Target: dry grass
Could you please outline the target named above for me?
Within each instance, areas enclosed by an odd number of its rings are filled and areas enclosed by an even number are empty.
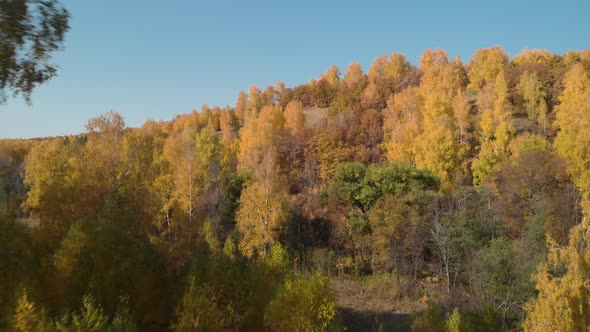
[[[408,284],[394,275],[385,274],[373,276],[356,278],[350,277],[335,277],[331,279],[332,287],[336,293],[339,310],[348,331],[375,331],[381,329],[388,331],[409,331],[412,319],[415,314],[424,310],[425,305],[415,298],[406,296]]]

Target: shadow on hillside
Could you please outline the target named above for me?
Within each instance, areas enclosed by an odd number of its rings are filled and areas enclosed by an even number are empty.
[[[377,313],[371,312],[361,312],[353,310],[349,308],[338,308],[340,314],[347,331],[385,331],[402,332],[411,331],[411,324],[414,316],[409,314],[386,312]]]

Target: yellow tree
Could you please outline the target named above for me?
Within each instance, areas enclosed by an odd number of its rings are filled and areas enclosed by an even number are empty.
[[[240,149],[238,157],[238,169],[243,170],[256,172],[263,159],[265,154],[271,154],[278,161],[279,149],[287,135],[285,127],[285,117],[280,107],[267,105],[261,110],[259,115],[253,114],[249,115],[245,125],[240,132]]]
[[[308,276],[303,276],[287,279],[283,285],[278,289],[265,310],[264,319],[268,331],[328,331],[332,322],[336,315],[336,306],[335,297],[330,287],[330,283],[328,279],[318,274]]]
[[[126,203],[133,212],[135,218],[142,230],[147,230],[152,229],[153,225],[161,216],[162,203],[159,199],[152,185],[159,174],[160,170],[156,161],[161,156],[165,138],[163,131],[163,123],[149,120],[141,127],[136,129],[132,129],[125,135],[122,149],[121,164],[121,168],[125,170],[124,179],[119,190],[125,198]]]
[[[240,206],[236,216],[236,225],[238,230],[242,236],[239,247],[243,254],[249,257],[262,257],[269,251],[273,244],[277,243],[282,229],[290,216],[288,202],[288,197],[286,188],[278,173],[278,169],[272,166],[272,160],[265,158],[263,167],[267,170],[263,176],[244,189],[240,197]]]
[[[329,84],[332,88],[337,87],[339,83],[340,79],[340,73],[339,69],[336,65],[332,65],[324,74],[321,75],[320,79],[325,79]]]
[[[231,110],[227,109],[222,109],[220,113],[220,121],[221,139],[224,144],[231,144],[236,138],[235,125],[234,114]]]
[[[493,82],[499,73],[504,71],[505,68],[508,63],[508,56],[502,48],[496,46],[491,48],[481,49],[477,50],[469,61],[468,68],[469,66],[468,75],[470,83],[467,88],[471,90],[475,90],[479,91],[485,84]]]
[[[36,306],[34,302],[30,301],[25,290],[18,300],[13,317],[12,330],[18,332],[40,331],[41,332],[53,330],[51,324],[51,320],[47,316],[43,309],[39,310]]]
[[[464,144],[467,138],[467,130],[471,123],[471,105],[467,96],[464,90],[459,89],[454,97],[452,106],[454,115],[459,132],[458,140],[460,144]]]
[[[249,90],[248,99],[248,112],[257,114],[260,110],[264,104],[261,90],[256,86],[252,85]]]
[[[584,67],[580,64],[575,64],[567,74],[564,80],[565,89],[559,99],[560,103],[557,107],[555,124],[559,131],[554,143],[557,151],[561,155],[568,161],[569,171],[575,184],[583,195],[583,204],[587,211],[590,206],[590,172],[587,167],[590,163],[590,78]]]
[[[62,139],[53,139],[44,141],[33,147],[27,157],[24,178],[24,183],[30,187],[24,206],[34,215],[39,216],[44,225],[55,227],[56,230],[65,231],[69,225],[68,221],[82,216],[81,209],[86,208],[79,205],[76,196],[75,187],[70,175],[74,171],[70,161],[76,150],[71,143],[66,144]]]
[[[588,284],[590,280],[590,246],[588,242],[590,237],[590,223],[585,217],[581,224],[574,227],[571,232],[568,246],[559,248],[552,240],[548,241],[551,246],[548,257],[548,262],[540,265],[538,273],[534,277],[539,295],[529,303],[526,308],[528,313],[523,329],[528,332],[579,331],[590,331],[590,288]]]
[[[528,118],[543,126],[543,132],[545,135],[546,129],[547,115],[548,107],[545,99],[547,94],[544,87],[535,72],[531,73],[527,71],[522,75],[517,88],[518,92],[522,97],[524,102],[524,106],[527,112]]]
[[[562,61],[566,68],[566,69],[570,69],[576,64],[581,63],[585,65],[587,69],[590,64],[590,50],[581,50],[575,51],[571,50],[566,53],[562,56]]]
[[[248,102],[248,96],[244,91],[240,91],[236,104],[235,109],[235,114],[240,124],[244,124],[245,119],[247,115],[249,107]]]
[[[559,56],[555,55],[544,49],[525,49],[517,55],[512,59],[512,63],[518,66],[529,64],[545,64],[551,66],[559,62]]]
[[[364,105],[368,108],[381,109],[385,106],[387,99],[391,93],[395,91],[401,78],[412,71],[412,65],[401,53],[393,53],[389,58],[384,55],[378,57],[373,63],[369,69],[367,76],[368,81],[368,85],[364,92],[362,100]]]
[[[289,217],[286,188],[282,174],[286,166],[281,167],[281,149],[287,136],[287,131],[285,127],[285,118],[279,106],[264,106],[257,117],[253,114],[250,115],[240,134],[240,149],[238,157],[238,169],[253,173],[255,181],[243,191],[240,197],[240,207],[236,216],[237,228],[243,236],[240,246],[241,251],[247,256],[264,255],[272,244],[276,243],[281,228]]]
[[[189,128],[185,128],[182,132],[169,136],[164,146],[164,155],[171,167],[174,186],[172,198],[188,216],[189,222],[193,221],[197,201],[208,189],[215,181],[220,169],[219,160],[219,144],[217,134],[209,128],[203,129],[199,134]]]
[[[351,93],[353,93],[354,97],[360,97],[358,96],[354,95],[361,91],[365,84],[366,79],[361,66],[358,62],[354,62],[349,65],[347,69],[343,80],[347,89]]]
[[[289,132],[296,140],[301,142],[304,140],[305,128],[305,115],[303,112],[303,104],[299,101],[291,101],[286,107],[284,112],[285,122],[285,127]]]
[[[449,61],[445,51],[439,49],[434,51],[428,50],[420,57],[422,63],[421,70],[423,74],[419,92],[422,99],[423,129],[422,134],[416,138],[414,149],[416,156],[416,166],[420,168],[428,168],[441,178],[444,187],[452,186],[455,173],[459,168],[463,152],[462,148],[456,138],[458,130],[453,110],[453,99],[457,90],[461,89],[466,81],[462,63],[460,59]]]
[[[221,110],[220,118],[221,140],[221,161],[223,172],[231,172],[236,170],[237,166],[237,153],[239,145],[239,141],[237,139],[237,133],[235,129],[236,125],[240,120],[236,120],[234,116],[236,112],[227,109]]]
[[[416,88],[408,88],[397,94],[391,96],[388,101],[387,107],[384,111],[384,142],[387,153],[387,159],[394,162],[399,161],[415,165],[414,143],[415,138],[419,136],[422,130],[421,124],[422,122],[420,109],[421,105],[420,97]]]
[[[129,172],[123,168],[122,158],[125,129],[123,118],[119,114],[111,112],[90,120],[87,125],[88,133],[84,138],[68,138],[64,140],[53,141],[39,147],[45,151],[33,149],[29,159],[29,166],[26,172],[26,181],[32,188],[26,205],[34,211],[38,211],[43,219],[53,222],[61,222],[74,219],[81,216],[95,216],[107,196],[114,192],[119,190]]]
[[[179,203],[182,210],[186,212],[189,217],[189,221],[192,221],[195,201],[197,194],[200,189],[196,180],[199,169],[194,133],[188,128],[174,135],[169,136],[164,147],[164,155],[171,166],[174,182],[174,187],[173,200]]]
[[[497,171],[501,163],[509,157],[509,145],[514,131],[510,123],[511,115],[511,105],[508,99],[508,89],[504,74],[502,71],[497,76],[493,86],[487,86],[482,90],[478,104],[481,114],[481,119],[479,124],[480,130],[480,147],[477,159],[472,162],[472,170],[475,184],[480,184],[496,171]]]
[[[99,204],[104,197],[110,193],[119,189],[126,177],[127,171],[122,168],[122,161],[123,145],[125,133],[125,124],[123,118],[120,114],[113,112],[109,112],[105,114],[89,120],[86,126],[88,133],[88,138],[81,154],[77,155],[73,161],[77,170],[71,175],[79,188],[83,188],[86,197],[89,199],[88,204]]]

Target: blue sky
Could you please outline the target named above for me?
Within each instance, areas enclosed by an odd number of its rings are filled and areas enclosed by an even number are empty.
[[[129,126],[138,126],[148,118],[170,120],[174,115],[200,108],[202,104],[215,105],[233,105],[239,91],[255,84],[262,88],[281,80],[290,86],[307,82],[335,63],[343,72],[349,63],[357,60],[366,70],[377,55],[403,52],[414,64],[426,48],[444,48],[452,57],[461,56],[466,62],[477,48],[501,45],[511,56],[526,48],[545,48],[556,53],[590,47],[590,1],[488,1],[478,5],[476,1],[364,1],[350,4],[344,1],[180,1],[62,0],[72,15],[71,30],[67,37],[65,50],[56,55],[55,62],[61,66],[58,76],[33,92],[33,106],[29,107],[20,99],[12,99],[0,107],[0,138],[38,137],[82,132],[88,119],[111,110],[121,113]]]

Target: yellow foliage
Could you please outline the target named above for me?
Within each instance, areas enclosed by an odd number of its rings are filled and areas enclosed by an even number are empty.
[[[565,89],[560,99],[560,103],[557,107],[555,124],[560,130],[557,135],[554,145],[558,153],[568,161],[569,171],[573,179],[583,196],[582,205],[586,208],[586,212],[590,211],[590,172],[587,167],[590,163],[590,77],[581,64],[575,64],[567,74],[564,80]]]
[[[302,141],[304,137],[305,129],[305,115],[303,112],[303,104],[299,101],[292,101],[286,106],[284,115],[285,117],[285,126],[289,131],[291,135],[300,141]]]
[[[537,298],[533,299],[526,307],[528,315],[523,328],[527,332],[549,332],[558,331],[569,332],[590,330],[590,289],[588,285],[590,281],[590,246],[588,242],[590,231],[590,224],[585,217],[582,223],[572,229],[568,246],[560,248],[551,240],[549,241],[550,249],[547,264],[543,263],[534,278],[536,282],[536,288],[539,292]],[[565,271],[562,275],[553,271]]]
[[[442,179],[443,187],[448,188],[452,186],[455,174],[460,166],[460,161],[464,148],[459,143],[460,134],[457,125],[457,120],[454,116],[453,103],[455,94],[462,89],[465,82],[465,73],[460,59],[448,60],[446,52],[438,49],[434,51],[426,50],[420,59],[422,63],[421,69],[423,73],[421,84],[418,89],[421,99],[422,116],[423,120],[421,134],[414,139],[413,150],[417,167],[430,169]]]
[[[281,109],[277,106],[264,106],[258,116],[253,113],[249,115],[243,128],[240,133],[240,150],[238,156],[238,169],[241,170],[257,172],[266,155],[270,155],[276,164],[278,157],[278,148],[285,138],[287,132],[285,129],[285,118]]]
[[[511,105],[508,99],[508,89],[504,74],[501,71],[497,76],[494,83],[485,87],[480,94],[480,98],[478,102],[482,116],[479,124],[480,130],[480,147],[477,159],[472,162],[472,171],[475,185],[480,184],[499,169],[501,163],[509,158],[509,147],[514,131],[510,123],[511,115]]]
[[[236,227],[243,237],[239,245],[240,249],[244,255],[249,257],[256,256],[264,256],[274,243],[278,242],[280,232],[290,216],[287,201],[287,194],[274,175],[269,178],[256,181],[243,190],[240,200],[240,207],[236,216]]]
[[[491,47],[493,48],[478,49],[469,61],[469,65],[468,75],[470,83],[467,89],[474,90],[480,90],[485,84],[493,82],[499,73],[503,72],[508,62],[508,56],[502,48],[498,47]]]
[[[414,140],[422,132],[421,123],[421,114],[420,110],[421,102],[416,88],[413,89],[407,89],[398,94],[391,96],[388,102],[387,107],[384,111],[384,128],[385,144],[388,160],[395,162],[398,161],[414,164],[415,160],[413,149]]]
[[[306,276],[287,279],[284,284],[269,304],[266,310],[264,319],[266,327],[271,331],[299,331],[304,332],[327,331],[329,327],[336,315],[336,306],[334,295],[331,290],[328,279],[317,274],[308,277]]]

